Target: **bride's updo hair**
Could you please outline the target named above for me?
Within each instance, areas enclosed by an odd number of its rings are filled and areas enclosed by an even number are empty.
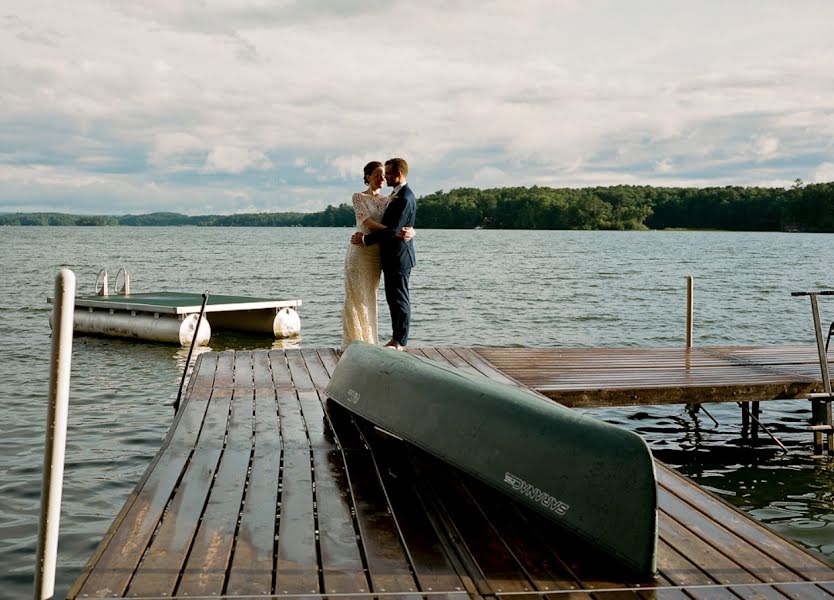
[[[369,178],[372,173],[378,168],[383,167],[383,163],[377,161],[373,161],[366,164],[363,171],[364,173],[364,183],[369,185]]]

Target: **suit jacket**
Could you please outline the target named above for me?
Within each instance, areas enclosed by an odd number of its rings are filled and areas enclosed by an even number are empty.
[[[415,222],[416,212],[416,198],[407,183],[398,192],[388,205],[380,221],[387,229],[374,231],[364,236],[364,243],[369,246],[379,243],[380,247],[381,262],[383,270],[413,268],[416,264],[416,258],[413,240],[406,241],[396,236],[402,227],[408,226],[413,227]]]

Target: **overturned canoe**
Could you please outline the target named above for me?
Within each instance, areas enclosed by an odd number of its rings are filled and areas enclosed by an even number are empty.
[[[605,552],[638,576],[652,575],[656,570],[657,502],[654,462],[649,449],[641,437],[623,428],[582,415],[526,390],[476,376],[421,358],[355,341],[342,355],[325,392],[334,401],[371,422],[476,477],[540,513]]]

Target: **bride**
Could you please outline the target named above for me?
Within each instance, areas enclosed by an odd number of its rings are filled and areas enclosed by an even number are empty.
[[[345,297],[342,313],[343,332],[341,348],[343,352],[352,341],[360,340],[373,344],[378,344],[378,325],[377,296],[381,271],[379,244],[370,246],[348,244],[345,262]],[[391,198],[380,193],[384,180],[384,167],[381,162],[371,161],[364,168],[364,181],[368,187],[364,192],[353,193],[352,202],[356,218],[356,229],[364,234],[386,228],[380,221]],[[406,240],[414,236],[413,230],[407,229],[404,233]]]

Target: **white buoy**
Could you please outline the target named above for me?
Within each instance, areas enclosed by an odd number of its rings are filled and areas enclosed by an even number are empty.
[[[300,334],[301,325],[300,321],[300,317],[297,311],[290,307],[286,307],[279,310],[276,315],[273,322],[273,331],[276,338],[286,338],[296,336]]]

